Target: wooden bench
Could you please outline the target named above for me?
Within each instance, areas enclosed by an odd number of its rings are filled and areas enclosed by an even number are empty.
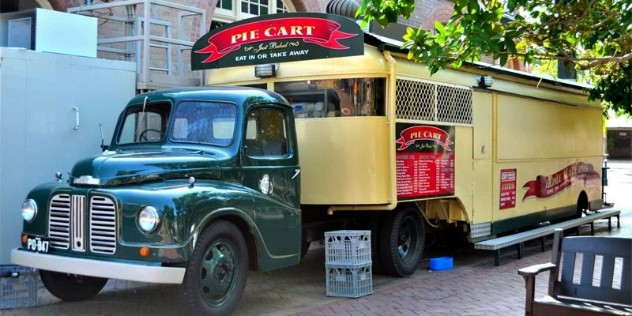
[[[568,315],[572,316],[595,315],[632,315],[632,238],[585,236],[576,236],[563,238],[563,229],[555,229],[551,263],[540,264],[521,269],[517,273],[525,278],[526,290],[526,296],[525,315]],[[549,271],[548,295],[540,299],[534,299],[536,277],[539,273]]]
[[[481,241],[474,244],[474,248],[480,250],[489,250],[495,252],[495,264],[497,267],[500,263],[500,250],[509,246],[518,245],[518,258],[522,258],[524,251],[524,242],[539,238],[541,238],[542,251],[544,251],[544,237],[552,234],[556,229],[560,228],[564,229],[577,228],[579,233],[579,226],[590,224],[591,228],[591,234],[594,235],[594,221],[602,219],[608,219],[608,229],[610,230],[612,226],[611,219],[617,217],[617,227],[620,227],[620,210],[603,210],[582,217],[554,224],[544,226],[514,234],[492,239]]]

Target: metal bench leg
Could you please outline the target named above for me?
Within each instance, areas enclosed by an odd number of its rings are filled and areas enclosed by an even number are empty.
[[[590,223],[591,231],[591,235],[594,236],[594,222],[592,222]]]
[[[545,236],[543,236],[540,238],[541,242],[541,252],[544,252],[545,250]]]
[[[524,251],[524,242],[523,244],[522,242],[517,245],[518,249],[518,259],[521,259],[523,257]]]
[[[495,266],[499,266],[500,264],[500,249],[494,251],[494,258]]]
[[[620,215],[618,214],[616,215],[617,219],[617,228],[620,228]]]
[[[611,221],[612,217],[608,217],[608,230],[611,231]]]

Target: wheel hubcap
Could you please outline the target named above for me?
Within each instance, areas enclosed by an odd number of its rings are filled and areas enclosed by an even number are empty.
[[[416,245],[417,235],[416,226],[413,220],[408,218],[403,221],[400,231],[399,229],[397,252],[402,260],[406,259],[411,253],[414,253],[414,248]]]
[[[224,242],[218,241],[212,244],[202,264],[200,285],[201,287],[202,296],[207,303],[212,305],[216,305],[220,304],[227,299],[232,288],[236,277],[236,262],[235,253],[230,245]]]

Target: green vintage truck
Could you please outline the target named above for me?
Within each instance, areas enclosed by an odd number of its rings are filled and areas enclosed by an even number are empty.
[[[248,270],[268,271],[298,264],[312,241],[324,240],[324,232],[341,229],[371,230],[371,271],[392,276],[409,276],[419,269],[427,234],[456,226],[470,242],[475,243],[551,221],[562,221],[602,207],[602,115],[600,103],[587,101],[583,86],[549,80],[490,65],[468,64],[457,70],[449,68],[431,76],[425,66],[408,60],[399,43],[379,35],[363,32],[354,21],[341,16],[311,13],[288,13],[247,19],[217,28],[200,38],[192,48],[192,70],[205,70],[207,87],[149,92],[133,98],[121,115],[109,147],[101,155],[78,162],[68,178],[34,188],[23,205],[24,229],[21,248],[12,251],[12,263],[38,268],[49,292],[66,301],[94,297],[109,278],[181,284],[181,303],[194,314],[225,314],[236,308]]]
[[[41,185],[30,192],[22,208],[24,220],[22,247],[12,251],[12,263],[38,268],[44,285],[55,296],[66,301],[88,299],[97,294],[110,278],[149,282],[182,284],[181,301],[195,314],[225,314],[234,308],[245,286],[248,268],[268,271],[299,263],[301,250],[301,216],[298,196],[300,173],[292,109],[284,98],[274,93],[259,89],[223,87],[219,88],[193,88],[158,91],[140,95],[131,100],[120,116],[111,144],[101,155],[79,161],[73,168],[69,179]]]

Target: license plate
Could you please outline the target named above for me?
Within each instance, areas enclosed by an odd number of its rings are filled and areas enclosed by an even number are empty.
[[[37,252],[44,253],[48,253],[49,246],[49,242],[48,240],[44,240],[40,237],[29,237],[28,239],[27,237],[27,242],[26,246],[27,250]]]

